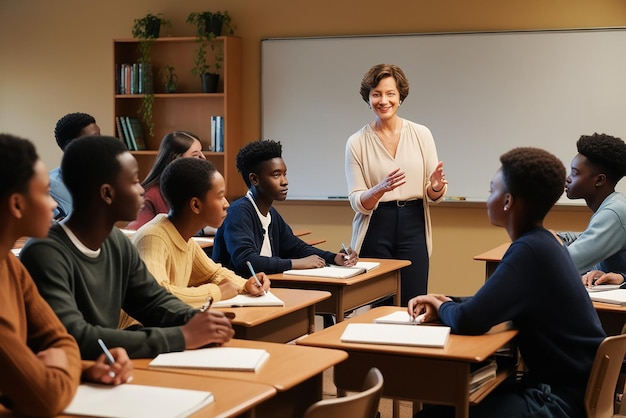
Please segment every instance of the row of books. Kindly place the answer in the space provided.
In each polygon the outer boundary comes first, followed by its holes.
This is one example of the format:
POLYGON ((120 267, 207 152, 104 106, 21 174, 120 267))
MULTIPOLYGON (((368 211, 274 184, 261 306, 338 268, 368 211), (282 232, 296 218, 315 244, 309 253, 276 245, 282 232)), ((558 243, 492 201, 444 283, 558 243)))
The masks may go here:
POLYGON ((223 116, 214 116, 216 115, 210 117, 211 128, 210 131, 210 151, 215 152, 224 152, 224 120, 223 116))
POLYGON ((140 94, 153 93, 152 67, 148 64, 138 63, 124 63, 118 65, 116 69, 116 94, 140 94))
POLYGON ((146 148, 144 132, 141 123, 138 118, 119 116, 121 117, 115 117, 116 129, 116 136, 125 143, 128 149, 132 151, 145 150, 146 148))

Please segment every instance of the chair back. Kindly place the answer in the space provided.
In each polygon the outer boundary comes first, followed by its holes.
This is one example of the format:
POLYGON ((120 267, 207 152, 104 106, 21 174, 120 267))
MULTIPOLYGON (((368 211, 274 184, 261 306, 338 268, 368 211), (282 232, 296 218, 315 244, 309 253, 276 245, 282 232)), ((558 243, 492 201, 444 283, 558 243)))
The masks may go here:
POLYGON ((383 377, 380 371, 376 368, 372 368, 366 376, 363 384, 363 388, 361 392, 338 398, 321 400, 311 405, 304 414, 304 418, 375 418, 377 413, 383 387, 383 377))
POLYGON ((598 348, 590 374, 584 399, 586 412, 588 418, 610 418, 615 416, 615 399, 617 382, 619 377, 626 352, 626 335, 617 335, 605 338, 598 348))

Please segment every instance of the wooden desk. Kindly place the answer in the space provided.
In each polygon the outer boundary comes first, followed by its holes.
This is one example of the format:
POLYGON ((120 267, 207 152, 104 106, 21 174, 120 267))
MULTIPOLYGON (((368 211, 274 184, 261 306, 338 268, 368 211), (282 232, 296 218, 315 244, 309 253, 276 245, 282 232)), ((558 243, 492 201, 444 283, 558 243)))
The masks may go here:
MULTIPOLYGON (((168 373, 152 370, 144 370, 136 368, 133 373, 134 378, 132 384, 188 389, 205 390, 212 392, 216 400, 191 417, 222 417, 249 416, 254 416, 253 408, 276 394, 276 390, 270 385, 253 382, 245 382, 206 376, 192 376, 168 373)), ((0 405, 0 417, 18 417, 13 414, 0 405)), ((63 417, 71 417, 64 414, 63 417)))
POLYGON ((511 243, 505 243, 493 249, 473 257, 474 260, 481 261, 485 261, 486 265, 485 274, 485 279, 488 279, 495 270, 511 243))
MULTIPOLYGON (((371 323, 376 318, 404 308, 387 306, 377 308, 310 335, 297 342, 301 345, 340 349, 348 352, 349 356, 347 360, 335 366, 334 373, 335 385, 343 390, 358 391, 367 372, 372 367, 378 367, 384 376, 383 396, 398 399, 406 399, 453 405, 456 407, 456 418, 468 417, 470 404, 478 403, 513 372, 513 370, 499 371, 497 378, 469 396, 470 364, 486 360, 500 348, 510 343, 517 333, 515 329, 475 336, 451 335, 445 348, 433 348, 367 344, 342 343, 340 338, 348 323, 371 323)), ((394 417, 399 412, 394 408, 394 417)))
POLYGON ((292 231, 295 236, 300 237, 302 236, 311 234, 311 231, 307 230, 303 230, 293 229, 292 231))
MULTIPOLYGON (((298 346, 291 344, 282 344, 234 339, 224 346, 231 347, 264 348, 270 353, 269 359, 257 373, 245 372, 200 370, 196 369, 161 369, 166 373, 201 376, 239 381, 249 383, 258 383, 270 385, 278 392, 276 396, 255 408, 256 417, 301 417, 308 406, 322 398, 322 375, 325 370, 345 360, 348 356, 345 351, 298 346)), ((150 359, 139 359, 133 361, 136 369, 147 369, 150 359)))
POLYGON ((277 288, 273 288, 272 293, 285 302, 285 307, 249 307, 227 308, 213 308, 217 310, 234 312, 236 316, 232 321, 236 338, 241 339, 286 343, 304 335, 315 331, 315 304, 331 297, 329 292, 312 290, 277 288))
POLYGON ((318 313, 331 313, 335 315, 338 323, 344 320, 344 312, 366 305, 386 296, 394 296, 394 305, 400 305, 400 269, 411 264, 409 260, 377 259, 361 259, 361 261, 379 261, 381 266, 368 272, 346 279, 325 278, 304 276, 285 276, 281 273, 269 275, 273 288, 282 287, 328 291, 332 294, 330 298, 317 304, 316 309, 318 313))

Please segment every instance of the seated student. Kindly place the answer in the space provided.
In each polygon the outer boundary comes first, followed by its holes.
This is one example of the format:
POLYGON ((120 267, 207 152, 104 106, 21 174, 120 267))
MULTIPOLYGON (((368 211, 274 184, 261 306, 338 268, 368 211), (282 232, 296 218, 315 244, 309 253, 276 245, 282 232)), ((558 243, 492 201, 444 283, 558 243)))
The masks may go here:
MULTIPOLYGON (((509 320, 519 331, 517 342, 522 358, 528 370, 520 381, 511 380, 504 383, 476 406, 470 408, 470 417, 557 417, 582 418, 586 416, 583 401, 589 375, 598 346, 605 337, 600 321, 569 254, 553 234, 543 227, 543 219, 563 192, 565 173, 564 165, 553 155, 537 148, 516 148, 500 156, 501 166, 492 180, 486 207, 491 224, 505 228, 513 242, 495 271, 473 297, 456 301, 443 295, 433 294, 417 296, 409 301, 408 312, 413 317, 423 313, 425 321, 439 320, 452 328, 452 333, 473 335, 487 332, 494 325, 509 320)), ((421 418, 454 416, 452 407, 433 406, 415 415, 421 418)))
POLYGON ((97 340, 101 337, 108 345, 124 347, 131 358, 153 357, 160 353, 197 348, 213 343, 228 342, 234 333, 229 320, 221 313, 212 311, 200 312, 184 303, 157 284, 128 238, 114 226, 116 222, 133 220, 142 202, 143 189, 139 183, 137 162, 121 141, 113 137, 102 136, 77 138, 66 148, 61 165, 62 171, 67 174, 66 184, 73 198, 73 211, 69 218, 51 228, 47 238, 40 240, 29 240, 20 253, 21 260, 28 269, 41 293, 79 345, 83 358, 93 359, 101 355, 97 340), (117 329, 121 308, 142 323, 144 327, 134 330, 117 329))
MULTIPOLYGON (((100 129, 96 123, 95 118, 89 114, 76 112, 64 115, 57 123, 54 131, 56 142, 63 152, 67 146, 72 140, 81 136, 95 136, 100 135, 100 129)), ((60 220, 66 217, 71 213, 72 207, 72 201, 71 196, 64 183, 60 167, 58 167, 50 171, 50 194, 57 203, 57 207, 54 213, 54 220, 60 220)))
POLYGON ((164 171, 161 177, 161 190, 171 209, 169 214, 160 214, 139 229, 132 239, 148 269, 159 283, 170 292, 191 306, 198 308, 204 304, 209 296, 214 300, 229 299, 244 291, 254 295, 260 295, 271 286, 269 279, 259 271, 257 275, 264 288, 257 287, 256 280, 252 277, 246 281, 228 269, 216 264, 191 237, 203 225, 219 227, 225 218, 228 205, 225 195, 225 182, 223 177, 209 161, 191 158, 180 158, 170 164, 164 171))
MULTIPOLYGON (((160 178, 165 168, 173 161, 178 158, 187 157, 202 159, 206 158, 202 151, 202 145, 199 139, 194 135, 188 132, 182 131, 175 131, 167 134, 163 137, 159 147, 159 151, 154 164, 150 171, 142 183, 143 188, 145 189, 144 202, 140 209, 136 219, 128 224, 127 228, 133 230, 138 229, 153 218, 160 213, 168 213, 170 208, 163 196, 160 187, 160 178)), ((215 229, 210 227, 206 229, 206 233, 215 234, 215 229)), ((204 227, 201 227, 195 235, 203 235, 204 227)))
POLYGON ((607 135, 594 133, 590 136, 581 136, 577 143, 578 154, 571 161, 571 173, 566 177, 565 188, 568 199, 584 199, 593 214, 586 229, 582 233, 556 232, 567 246, 569 252, 580 274, 584 274, 591 270, 599 270, 605 272, 615 272, 626 271, 626 196, 615 191, 616 185, 626 173, 626 145, 621 139, 607 135))
POLYGON ((353 266, 359 258, 356 253, 348 249, 349 255, 344 258, 345 253, 333 253, 316 248, 306 243, 294 235, 291 229, 272 205, 274 200, 283 201, 287 198, 288 182, 286 176, 286 165, 282 158, 282 147, 279 141, 266 140, 250 142, 240 149, 236 157, 236 165, 249 189, 246 195, 233 203, 228 210, 228 216, 216 233, 212 255, 213 259, 234 270, 237 274, 245 275, 247 270, 246 261, 250 261, 254 269, 269 274, 282 272, 286 270, 316 268, 331 264, 353 266))
POLYGON ((106 363, 104 354, 99 355, 95 363, 82 366, 78 348, 75 341, 67 332, 50 307, 41 296, 26 269, 10 251, 16 239, 23 236, 44 237, 48 230, 56 204, 49 194, 49 176, 32 143, 8 134, 0 134, 0 154, 5 158, 0 168, 0 289, 0 380, 0 404, 21 415, 36 416, 51 416, 59 414, 72 400, 81 376, 88 381, 111 384, 119 384, 132 379, 132 364, 123 348, 114 348, 110 350, 116 361, 111 367, 106 363))

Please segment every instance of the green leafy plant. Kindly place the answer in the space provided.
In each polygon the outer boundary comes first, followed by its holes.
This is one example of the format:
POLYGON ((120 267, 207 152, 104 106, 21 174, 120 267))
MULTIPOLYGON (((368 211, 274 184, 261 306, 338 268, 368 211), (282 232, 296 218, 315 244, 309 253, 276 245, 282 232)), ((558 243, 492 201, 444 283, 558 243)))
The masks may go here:
POLYGON ((177 85, 178 76, 176 75, 174 66, 170 65, 165 65, 161 70, 162 80, 164 84, 165 90, 168 93, 172 93, 176 91, 177 85))
POLYGON ((227 11, 222 12, 220 11, 214 12, 207 11, 203 12, 193 12, 188 15, 187 22, 196 26, 198 46, 196 52, 192 73, 197 76, 208 72, 217 73, 221 67, 223 62, 223 44, 214 42, 217 36, 221 36, 223 29, 228 36, 234 34, 235 26, 232 25, 232 19, 227 11), (213 56, 210 64, 207 60, 207 44, 210 42, 211 51, 213 56))

